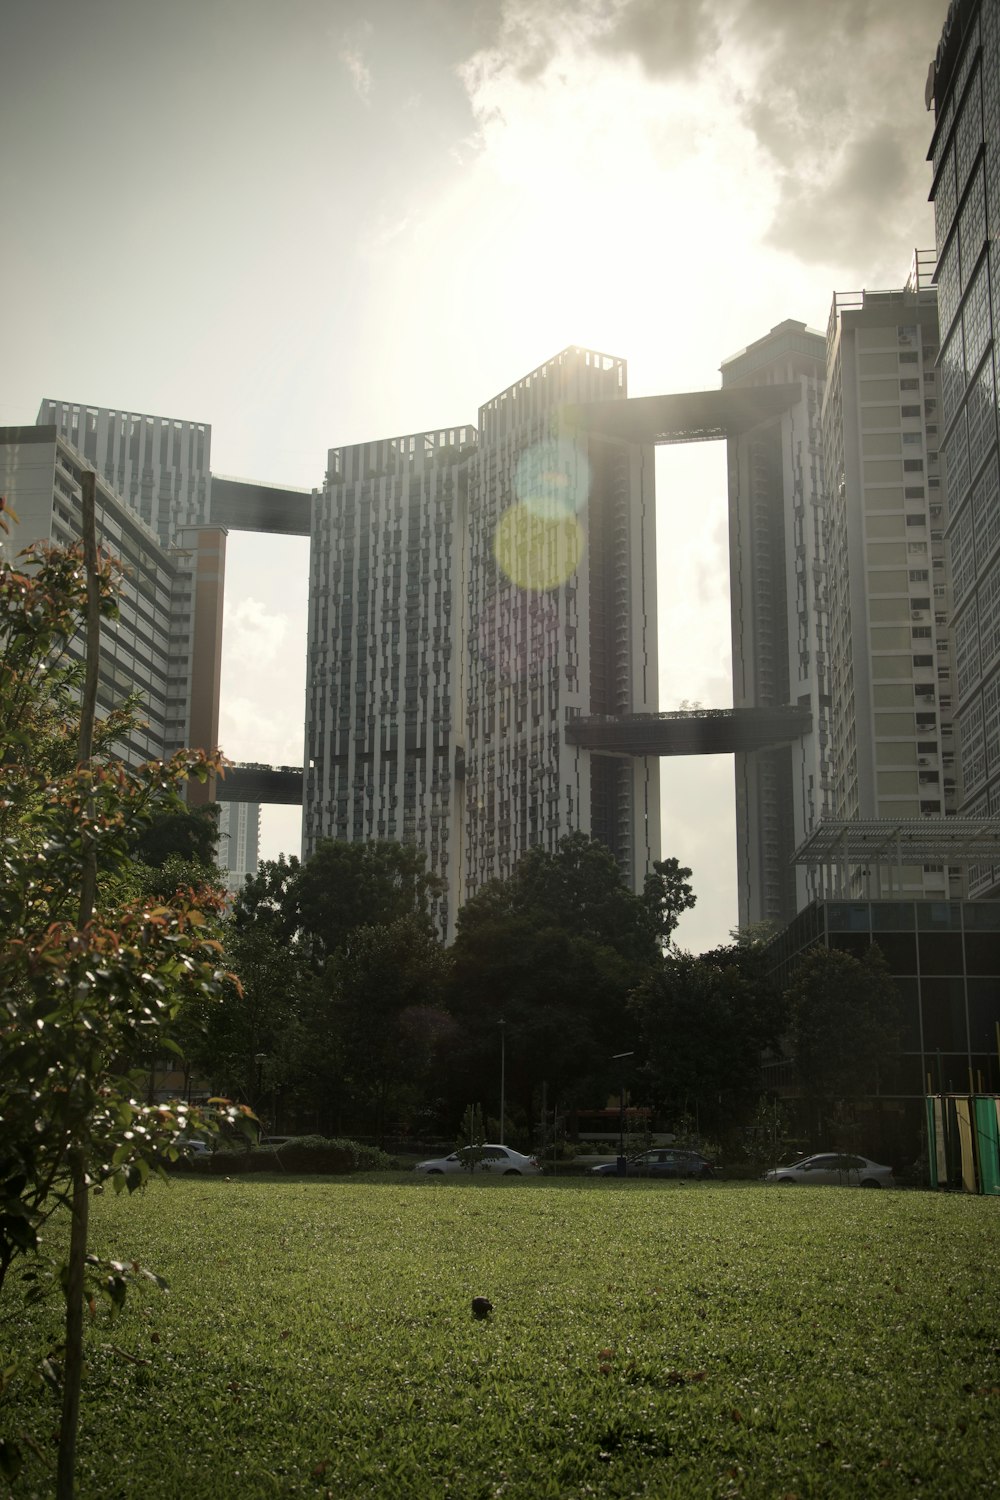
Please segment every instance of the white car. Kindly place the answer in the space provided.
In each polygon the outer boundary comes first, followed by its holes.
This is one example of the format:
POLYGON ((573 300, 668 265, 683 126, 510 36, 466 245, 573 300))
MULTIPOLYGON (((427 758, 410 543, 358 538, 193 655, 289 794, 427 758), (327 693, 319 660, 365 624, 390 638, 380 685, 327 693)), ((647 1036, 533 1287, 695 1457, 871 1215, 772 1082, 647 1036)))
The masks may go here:
MULTIPOLYGON (((502 1175, 532 1175, 542 1171, 535 1157, 526 1156, 503 1145, 495 1144, 486 1144, 481 1147, 480 1159, 475 1166, 474 1171, 502 1175)), ((429 1160, 416 1165, 415 1170, 430 1175, 437 1174, 469 1172, 468 1147, 442 1158, 429 1160)))
POLYGON ((819 1153, 800 1159, 790 1166, 775 1168, 764 1173, 764 1183, 782 1185, 825 1185, 858 1186, 869 1188, 890 1188, 895 1186, 891 1167, 879 1164, 852 1153, 819 1153))

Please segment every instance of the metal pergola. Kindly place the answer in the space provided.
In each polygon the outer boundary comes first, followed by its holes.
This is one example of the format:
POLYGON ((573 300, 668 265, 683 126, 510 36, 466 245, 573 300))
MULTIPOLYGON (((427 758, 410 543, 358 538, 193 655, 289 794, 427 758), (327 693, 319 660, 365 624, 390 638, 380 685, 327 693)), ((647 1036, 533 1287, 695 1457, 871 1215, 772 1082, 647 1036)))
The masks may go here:
POLYGON ((896 870, 898 891, 902 892, 902 869, 905 864, 937 864, 956 867, 1000 864, 1000 819, 923 818, 907 820, 824 820, 795 851, 791 862, 818 871, 824 893, 848 895, 851 870, 876 868, 878 889, 882 889, 881 872, 886 869, 888 890, 892 890, 892 871, 896 870))

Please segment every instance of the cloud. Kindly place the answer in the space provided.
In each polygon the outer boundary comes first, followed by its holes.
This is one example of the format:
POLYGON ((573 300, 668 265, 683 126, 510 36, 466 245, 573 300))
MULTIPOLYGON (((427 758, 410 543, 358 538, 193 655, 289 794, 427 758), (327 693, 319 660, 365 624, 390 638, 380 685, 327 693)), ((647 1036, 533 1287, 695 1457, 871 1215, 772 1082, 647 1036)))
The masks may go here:
POLYGON ((910 211, 921 187, 903 132, 884 122, 846 142, 829 166, 828 174, 783 172, 779 177, 780 190, 777 210, 765 239, 776 247, 793 250, 802 260, 821 262, 859 260, 874 235, 890 238, 897 220, 910 211))
POLYGON ((371 37, 372 28, 369 22, 361 21, 343 36, 338 53, 338 59, 344 66, 350 78, 355 91, 364 103, 368 104, 372 86, 372 73, 364 55, 363 48, 371 37))
POLYGON ((677 76, 690 80, 713 56, 720 46, 721 36, 716 19, 720 7, 705 0, 626 0, 617 7, 606 31, 595 36, 595 48, 610 55, 633 55, 650 76, 662 78, 677 76))
POLYGON ((280 658, 288 635, 288 618, 284 614, 270 612, 266 606, 252 597, 243 597, 231 603, 227 594, 224 609, 224 635, 227 660, 258 670, 269 666, 280 658))
POLYGON ((762 232, 763 241, 809 263, 869 265, 875 239, 912 244, 930 215, 921 209, 930 185, 924 158, 932 127, 923 108, 923 79, 941 33, 943 0, 716 0, 507 0, 498 12, 493 40, 459 69, 480 125, 479 146, 488 130, 503 126, 513 102, 511 85, 554 87, 581 74, 587 58, 619 65, 638 64, 648 81, 682 91, 697 111, 686 130, 674 131, 673 150, 689 155, 726 119, 741 127, 773 185, 771 222, 762 232))

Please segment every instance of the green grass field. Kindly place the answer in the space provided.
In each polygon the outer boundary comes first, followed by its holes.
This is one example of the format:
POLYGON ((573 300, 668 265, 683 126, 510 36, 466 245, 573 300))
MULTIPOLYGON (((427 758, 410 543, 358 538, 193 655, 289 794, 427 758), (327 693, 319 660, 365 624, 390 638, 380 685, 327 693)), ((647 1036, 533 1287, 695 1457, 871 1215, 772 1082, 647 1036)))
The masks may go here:
MULTIPOLYGON (((511 1498, 599 1496, 963 1496, 1000 1493, 1000 1201, 919 1193, 616 1181, 258 1180, 158 1182, 134 1199, 95 1199, 95 1248, 148 1265, 168 1278, 171 1291, 134 1290, 116 1322, 101 1311, 91 1327, 78 1457, 83 1500, 232 1500, 262 1496, 511 1498), (488 1295, 495 1309, 484 1323, 471 1317, 471 1297, 488 1295)), ((0 1410, 0 1428, 30 1435, 43 1455, 52 1450, 56 1408, 47 1388, 24 1385, 0 1410)), ((31 1453, 14 1495, 50 1494, 42 1456, 31 1453)), ((24 1347, 58 1330, 56 1304, 14 1332, 24 1347)))

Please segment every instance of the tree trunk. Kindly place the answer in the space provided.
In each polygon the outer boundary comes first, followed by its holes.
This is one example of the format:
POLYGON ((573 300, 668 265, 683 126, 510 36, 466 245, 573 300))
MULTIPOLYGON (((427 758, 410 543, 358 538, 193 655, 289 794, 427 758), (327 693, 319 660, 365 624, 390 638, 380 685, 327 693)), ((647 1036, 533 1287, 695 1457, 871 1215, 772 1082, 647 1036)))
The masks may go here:
MULTIPOLYGON (((71 1152, 72 1209, 71 1234, 66 1287, 65 1350, 63 1372, 63 1400, 60 1424, 56 1500, 73 1500, 76 1446, 83 1364, 84 1287, 89 1213, 86 1150, 80 1144, 71 1152)), ((86 670, 80 717, 79 763, 87 766, 92 754, 99 663, 100 595, 95 516, 96 476, 92 471, 82 476, 82 530, 87 591, 86 633, 86 670)), ((83 833, 83 862, 78 925, 82 932, 92 919, 96 892, 96 856, 90 834, 83 833)), ((93 799, 86 799, 85 818, 93 818, 93 799)))
POLYGON ((66 1292, 65 1345, 63 1375, 63 1393, 58 1454, 56 1500, 74 1500, 75 1459, 83 1365, 84 1278, 88 1237, 89 1199, 84 1152, 76 1148, 72 1160, 72 1208, 71 1235, 66 1292))

